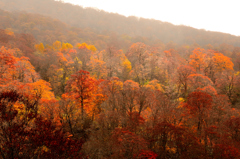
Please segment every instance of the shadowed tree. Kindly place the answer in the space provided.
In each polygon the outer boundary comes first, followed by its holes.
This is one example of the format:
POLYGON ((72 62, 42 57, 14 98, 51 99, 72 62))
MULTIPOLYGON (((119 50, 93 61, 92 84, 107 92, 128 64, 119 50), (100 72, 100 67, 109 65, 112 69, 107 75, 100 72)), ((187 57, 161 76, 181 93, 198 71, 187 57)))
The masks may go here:
POLYGON ((206 93, 202 92, 194 92, 190 93, 184 106, 187 108, 189 112, 193 117, 197 119, 197 130, 199 135, 201 135, 202 129, 204 129, 205 126, 207 121, 205 120, 209 115, 209 110, 211 109, 212 105, 212 96, 206 93))

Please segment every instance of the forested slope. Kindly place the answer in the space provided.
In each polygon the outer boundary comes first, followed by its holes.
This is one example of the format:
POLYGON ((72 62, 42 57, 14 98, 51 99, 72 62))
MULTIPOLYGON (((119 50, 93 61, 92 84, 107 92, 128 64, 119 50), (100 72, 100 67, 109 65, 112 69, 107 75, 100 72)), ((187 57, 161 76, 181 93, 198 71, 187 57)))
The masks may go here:
MULTIPOLYGON (((179 28, 187 29, 183 26, 174 26, 170 24, 163 24, 166 32, 172 29, 173 34, 168 33, 161 41, 161 37, 151 37, 155 31, 158 36, 158 30, 144 30, 155 22, 157 29, 159 21, 151 20, 138 20, 125 17, 91 9, 83 9, 79 7, 50 0, 36 1, 32 0, 8 1, 1 1, 0 5, 10 10, 18 8, 38 13, 29 13, 25 11, 17 11, 11 12, 0 10, 0 154, 0 158, 65 158, 134 159, 177 159, 181 158, 212 159, 240 159, 240 48, 234 44, 239 38, 225 34, 201 31, 189 28, 189 36, 193 39, 185 44, 174 39, 179 28), (95 23, 90 24, 91 20, 87 19, 83 20, 82 28, 78 28, 81 23, 75 14, 82 10, 85 17, 94 17, 97 12, 100 20, 94 19, 97 23, 101 21, 102 13, 107 17, 121 17, 123 25, 118 28, 113 25, 106 24, 98 24, 102 28, 94 28, 95 23), (65 22, 46 16, 48 14, 58 16, 62 14, 68 15, 69 8, 74 11, 72 17, 68 17, 69 22, 65 22), (142 30, 128 28, 130 23, 134 28, 141 23, 142 30), (204 37, 207 45, 194 42, 204 37), (212 40, 221 40, 215 43, 207 40, 212 35, 212 40), (229 39, 223 43, 221 37, 229 39), (40 14, 45 11, 45 15, 40 14), (125 23, 129 20, 129 24, 125 23)), ((180 32, 179 37, 187 38, 180 32)))
POLYGON ((236 46, 240 46, 240 38, 229 34, 200 30, 185 26, 176 26, 169 23, 160 21, 134 17, 127 17, 120 15, 106 12, 101 10, 97 10, 90 8, 85 8, 52 0, 44 0, 40 1, 36 0, 10 0, 0 0, 0 8, 11 11, 25 11, 33 13, 36 13, 52 17, 53 18, 58 19, 72 26, 83 28, 91 28, 95 32, 99 34, 105 34, 105 32, 114 32, 120 35, 125 34, 129 35, 131 37, 135 37, 137 36, 150 38, 151 41, 158 39, 165 43, 171 41, 180 44, 188 44, 197 43, 202 46, 207 44, 218 45, 223 43, 227 43, 236 46))

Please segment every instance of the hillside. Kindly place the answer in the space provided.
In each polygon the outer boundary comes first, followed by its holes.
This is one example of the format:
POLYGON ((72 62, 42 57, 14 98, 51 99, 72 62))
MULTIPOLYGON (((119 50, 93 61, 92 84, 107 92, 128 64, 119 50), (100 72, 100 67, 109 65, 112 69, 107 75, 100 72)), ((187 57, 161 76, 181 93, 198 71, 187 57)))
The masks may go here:
POLYGON ((184 26, 175 26, 169 23, 133 17, 126 17, 92 9, 88 9, 52 0, 0 0, 0 28, 0 159, 15 158, 87 159, 164 159, 168 158, 175 159, 191 158, 198 159, 203 158, 210 159, 240 159, 240 56, 239 37, 226 34, 206 31, 184 26))
POLYGON ((54 18, 64 22, 69 25, 83 29, 85 28, 89 28, 98 34, 105 34, 111 32, 120 35, 126 34, 130 37, 145 37, 149 38, 149 41, 153 41, 160 40, 165 43, 172 41, 180 45, 185 44, 192 45, 190 44, 196 43, 202 46, 209 44, 216 46, 225 43, 235 46, 240 46, 240 37, 235 36, 228 34, 195 29, 190 27, 184 26, 177 26, 166 22, 162 22, 157 20, 140 18, 134 17, 127 17, 117 14, 109 13, 101 10, 97 10, 90 8, 84 8, 80 6, 73 5, 64 3, 58 1, 50 0, 44 0, 40 1, 36 0, 11 0, 11 2, 8 0, 0 0, 0 8, 10 11, 23 11, 40 14, 54 18))
MULTIPOLYGON (((75 44, 85 42, 89 43, 93 43, 99 49, 104 49, 107 45, 112 39, 114 35, 110 33, 105 33, 104 35, 98 34, 89 28, 81 29, 82 28, 73 27, 56 19, 41 15, 37 14, 20 11, 11 12, 5 11, 0 9, 0 29, 7 29, 17 33, 31 34, 36 38, 37 42, 41 42, 45 44, 51 44, 57 40, 64 42, 69 42, 75 45, 75 44)), ((118 47, 124 48, 129 42, 126 41, 125 43, 121 43, 118 47)), ((116 39, 122 39, 119 35, 116 39)), ((131 39, 134 40, 134 38, 131 39)))

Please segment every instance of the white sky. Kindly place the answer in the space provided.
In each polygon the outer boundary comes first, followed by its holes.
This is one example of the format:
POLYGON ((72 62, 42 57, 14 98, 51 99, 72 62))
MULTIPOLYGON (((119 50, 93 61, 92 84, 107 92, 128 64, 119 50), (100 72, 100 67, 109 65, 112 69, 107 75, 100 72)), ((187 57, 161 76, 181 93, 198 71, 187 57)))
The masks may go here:
POLYGON ((133 15, 134 16, 146 18, 159 20, 172 23, 178 25, 182 24, 188 26, 194 27, 195 28, 228 33, 235 35, 240 36, 240 0, 62 0, 73 4, 77 4, 84 7, 92 7, 104 10, 110 12, 118 13, 122 15, 129 16, 133 15))

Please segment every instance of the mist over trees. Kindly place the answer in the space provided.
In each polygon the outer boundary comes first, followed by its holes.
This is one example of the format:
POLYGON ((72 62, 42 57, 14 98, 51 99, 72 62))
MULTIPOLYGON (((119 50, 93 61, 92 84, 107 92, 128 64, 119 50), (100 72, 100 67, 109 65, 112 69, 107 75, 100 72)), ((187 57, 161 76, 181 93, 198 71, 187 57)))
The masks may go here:
POLYGON ((190 27, 184 26, 175 26, 175 25, 157 20, 140 18, 134 17, 133 16, 127 17, 117 14, 110 13, 100 10, 89 8, 85 8, 67 3, 63 3, 58 1, 50 0, 44 0, 40 1, 36 0, 11 0, 9 3, 9 0, 1 0, 0 8, 9 11, 27 11, 27 12, 40 14, 54 18, 64 22, 65 23, 75 27, 79 27, 83 29, 89 28, 95 33, 100 34, 104 34, 108 33, 113 32, 121 36, 127 34, 130 38, 139 37, 138 39, 133 42, 137 42, 143 38, 147 38, 152 41, 155 40, 160 40, 165 43, 172 41, 180 45, 185 44, 191 44, 196 43, 202 46, 209 44, 214 45, 225 43, 236 46, 240 46, 240 41, 238 37, 228 34, 195 29, 190 27))
POLYGON ((240 158, 240 69, 240 37, 227 34, 200 30, 184 26, 175 26, 169 23, 159 21, 133 17, 127 17, 89 8, 85 8, 52 0, 0 0, 0 65, 0 158, 69 158, 130 159, 135 158, 148 159, 212 158, 217 159, 240 158))

